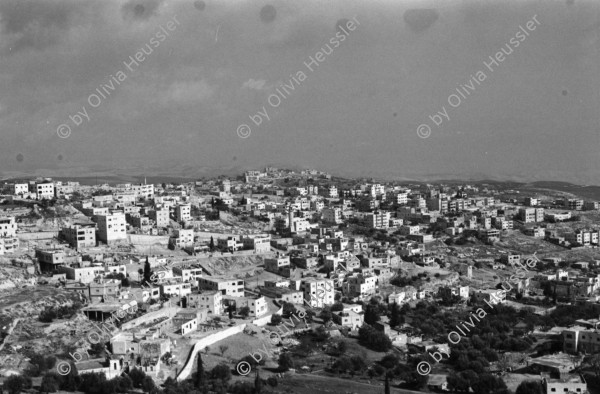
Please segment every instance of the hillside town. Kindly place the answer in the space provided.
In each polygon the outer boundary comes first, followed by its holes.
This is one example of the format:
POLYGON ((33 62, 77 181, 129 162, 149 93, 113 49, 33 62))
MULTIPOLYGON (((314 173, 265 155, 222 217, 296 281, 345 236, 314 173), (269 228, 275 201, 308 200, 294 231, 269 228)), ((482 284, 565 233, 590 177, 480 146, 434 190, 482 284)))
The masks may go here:
POLYGON ((36 391, 49 392, 214 392, 218 393, 303 392, 331 387, 332 392, 358 392, 591 393, 600 386, 600 305, 599 204, 565 192, 493 183, 459 183, 433 184, 338 178, 316 170, 295 171, 268 167, 235 177, 207 179, 186 183, 89 185, 47 178, 8 181, 2 187, 0 228, 1 318, 0 370, 4 392, 36 391))

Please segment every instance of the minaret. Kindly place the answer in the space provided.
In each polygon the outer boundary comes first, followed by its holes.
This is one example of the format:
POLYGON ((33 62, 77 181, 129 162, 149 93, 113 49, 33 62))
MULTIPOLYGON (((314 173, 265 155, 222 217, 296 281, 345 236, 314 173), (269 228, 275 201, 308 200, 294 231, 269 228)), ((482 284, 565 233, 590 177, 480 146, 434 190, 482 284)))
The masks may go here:
POLYGON ((293 208, 290 208, 288 211, 288 217, 289 227, 290 231, 294 231, 293 230, 294 225, 293 227, 294 212, 293 208))

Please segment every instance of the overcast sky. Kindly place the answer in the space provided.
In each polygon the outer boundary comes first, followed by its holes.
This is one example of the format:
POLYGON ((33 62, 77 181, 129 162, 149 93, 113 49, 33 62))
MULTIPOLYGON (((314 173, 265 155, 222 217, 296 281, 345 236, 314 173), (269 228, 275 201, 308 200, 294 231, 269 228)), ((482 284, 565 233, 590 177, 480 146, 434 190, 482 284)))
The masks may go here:
POLYGON ((225 168, 252 168, 270 164, 317 168, 347 175, 374 175, 402 177, 488 177, 533 180, 558 180, 600 184, 600 2, 590 0, 432 1, 275 0, 127 1, 1 0, 0 5, 0 168, 5 175, 25 171, 81 171, 102 166, 121 171, 128 168, 180 168, 192 176, 194 167, 225 168), (507 45, 514 50, 490 72, 483 63, 507 45), (509 42, 535 16, 538 22, 517 48, 509 42), (328 52, 311 72, 305 64, 323 47, 328 52), (461 84, 473 86, 466 98, 449 98, 461 84), (143 47, 149 53, 137 66, 128 59, 143 47), (268 115, 259 126, 249 118, 265 107, 268 115), (420 138, 416 128, 425 123, 432 129, 429 138, 420 138), (248 138, 240 138, 237 128, 244 123, 252 129, 248 138), (439 111, 448 113, 438 127, 430 117, 439 111), (82 110, 90 117, 78 120, 76 114, 82 110), (476 80, 479 70, 485 73, 485 81, 476 80), (357 21, 349 31, 347 20, 357 21))

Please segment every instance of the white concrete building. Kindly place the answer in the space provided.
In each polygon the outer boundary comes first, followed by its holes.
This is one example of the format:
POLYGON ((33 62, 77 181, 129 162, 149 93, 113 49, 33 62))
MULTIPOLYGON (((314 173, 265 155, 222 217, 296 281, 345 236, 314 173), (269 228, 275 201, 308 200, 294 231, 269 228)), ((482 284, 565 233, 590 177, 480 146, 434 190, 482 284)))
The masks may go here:
POLYGON ((106 215, 97 215, 98 235, 98 239, 103 242, 108 244, 127 239, 126 228, 126 218, 124 213, 120 212, 116 212, 106 215))

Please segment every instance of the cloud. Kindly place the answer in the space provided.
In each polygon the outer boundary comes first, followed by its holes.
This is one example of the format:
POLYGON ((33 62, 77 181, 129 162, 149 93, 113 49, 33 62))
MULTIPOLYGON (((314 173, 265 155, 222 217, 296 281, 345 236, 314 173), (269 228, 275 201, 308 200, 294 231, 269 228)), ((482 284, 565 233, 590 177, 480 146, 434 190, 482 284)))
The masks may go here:
POLYGON ((266 80, 262 79, 256 80, 251 78, 243 84, 242 88, 245 88, 255 90, 262 90, 264 89, 266 84, 266 80))
POLYGON ((188 103, 201 102, 206 100, 212 96, 215 90, 204 80, 193 82, 174 82, 169 86, 163 99, 163 102, 188 103))
POLYGON ((161 0, 131 0, 122 6, 122 12, 124 19, 147 20, 154 16, 158 14, 158 9, 161 5, 163 1, 161 0))
POLYGON ((57 43, 69 29, 71 21, 77 8, 84 2, 78 4, 65 1, 10 0, 2 0, 0 4, 0 23, 2 30, 3 49, 11 48, 9 53, 13 54, 23 49, 31 48, 40 50, 57 43))

